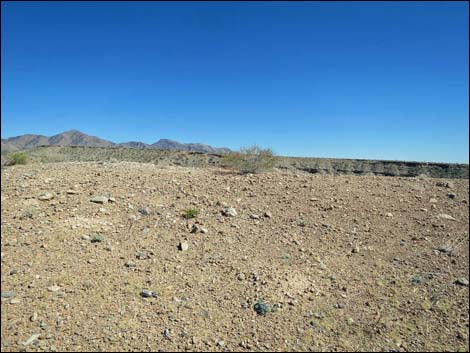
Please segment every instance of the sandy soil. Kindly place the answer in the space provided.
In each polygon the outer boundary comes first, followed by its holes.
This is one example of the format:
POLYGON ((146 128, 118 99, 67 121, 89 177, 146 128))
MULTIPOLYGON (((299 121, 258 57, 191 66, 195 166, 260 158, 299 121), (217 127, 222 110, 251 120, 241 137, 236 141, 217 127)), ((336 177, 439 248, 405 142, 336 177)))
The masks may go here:
POLYGON ((164 351, 336 351, 345 350, 410 351, 469 350, 469 305, 468 180, 456 180, 366 176, 334 176, 302 173, 278 172, 241 176, 216 168, 159 168, 153 165, 126 163, 54 163, 12 166, 1 170, 1 351, 119 351, 123 350, 164 351), (184 219, 183 214, 189 207, 200 211, 195 219, 184 219), (114 201, 101 204, 89 201, 96 196, 113 197, 114 201), (231 217, 221 214, 225 207, 233 207, 238 215, 231 217), (53 199, 41 201, 38 197, 44 193, 52 193, 53 199), (144 289, 155 295, 145 298, 141 294, 144 289), (268 309, 265 315, 257 315, 256 309, 268 309))

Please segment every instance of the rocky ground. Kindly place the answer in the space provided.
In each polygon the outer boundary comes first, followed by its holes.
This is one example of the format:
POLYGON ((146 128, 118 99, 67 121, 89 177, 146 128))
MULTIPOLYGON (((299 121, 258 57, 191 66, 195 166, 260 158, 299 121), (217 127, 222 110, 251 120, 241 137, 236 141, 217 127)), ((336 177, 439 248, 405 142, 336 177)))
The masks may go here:
POLYGON ((49 163, 11 166, 1 170, 1 351, 183 351, 362 351, 469 351, 469 250, 468 225, 469 180, 464 179, 441 179, 365 176, 337 176, 281 171, 243 176, 216 168, 157 167, 151 164, 123 163, 49 163), (184 218, 190 208, 198 211, 196 218, 184 218))

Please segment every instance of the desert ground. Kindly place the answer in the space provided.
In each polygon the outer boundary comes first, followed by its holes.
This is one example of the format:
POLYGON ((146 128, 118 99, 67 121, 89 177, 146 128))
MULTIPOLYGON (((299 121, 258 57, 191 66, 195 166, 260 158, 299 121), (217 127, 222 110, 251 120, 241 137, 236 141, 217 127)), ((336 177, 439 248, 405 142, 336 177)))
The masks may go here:
POLYGON ((9 166, 1 170, 1 351, 387 351, 469 351, 469 212, 469 180, 461 179, 311 174, 297 170, 277 170, 253 175, 242 175, 217 167, 196 168, 125 162, 57 162, 9 166), (195 218, 184 218, 188 209, 198 210, 195 218))

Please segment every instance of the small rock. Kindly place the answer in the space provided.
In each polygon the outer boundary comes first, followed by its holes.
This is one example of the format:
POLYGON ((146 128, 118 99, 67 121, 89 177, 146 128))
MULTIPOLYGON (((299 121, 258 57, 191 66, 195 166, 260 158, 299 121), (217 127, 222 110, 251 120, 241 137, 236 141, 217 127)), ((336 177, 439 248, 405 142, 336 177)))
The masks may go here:
POLYGON ((17 298, 14 298, 10 300, 10 304, 17 304, 21 302, 21 299, 17 298))
POLYGON ((269 310, 268 306, 265 303, 259 302, 255 304, 254 307, 255 312, 259 315, 265 315, 269 310))
POLYGON ((163 332, 164 337, 171 340, 171 333, 170 329, 166 328, 163 332))
POLYGON ((437 217, 442 219, 453 220, 455 221, 456 219, 453 217, 447 214, 439 214, 437 217))
POLYGON ((109 200, 107 201, 112 203, 116 202, 116 199, 114 197, 110 197, 107 199, 109 200))
POLYGON ((125 263, 125 266, 129 268, 134 267, 136 267, 136 264, 134 262, 130 261, 129 261, 125 263))
POLYGON ((386 213, 385 216, 388 217, 393 217, 393 214, 391 213, 386 213))
POLYGON ((200 231, 202 233, 208 233, 208 230, 205 228, 201 228, 200 231))
POLYGON ((465 278, 462 277, 462 278, 457 279, 455 283, 459 285, 466 286, 468 287, 469 285, 469 281, 465 278))
POLYGON ((448 193, 447 196, 452 199, 455 199, 457 195, 454 193, 448 193))
POLYGON ((451 254, 452 252, 452 248, 446 245, 443 245, 436 249, 440 252, 447 254, 451 254))
POLYGON ((82 238, 84 240, 89 241, 91 239, 90 236, 86 235, 82 235, 81 239, 82 238))
POLYGON ((359 253, 360 250, 358 246, 356 246, 352 249, 352 253, 359 253))
POLYGON ((146 298, 150 297, 157 298, 158 294, 156 292, 149 290, 142 290, 140 294, 141 296, 146 298))
POLYGON ((30 321, 33 322, 37 321, 38 317, 38 315, 35 311, 31 317, 30 316, 30 321))
POLYGON ((270 212, 266 212, 262 215, 267 218, 272 218, 272 214, 270 212))
POLYGON ((151 255, 153 255, 153 252, 144 250, 141 250, 136 252, 136 258, 140 260, 142 260, 151 259, 151 255))
POLYGON ((434 204, 438 202, 438 200, 434 198, 432 198, 429 200, 429 204, 430 203, 434 204))
POLYGON ((236 210, 232 207, 227 207, 222 210, 222 214, 225 216, 230 217, 236 217, 237 215, 237 214, 236 210))
POLYGON ((54 285, 47 288, 47 290, 51 292, 58 292, 61 288, 60 286, 54 285))
POLYGON ((91 199, 90 198, 90 202, 98 203, 102 204, 107 203, 109 199, 107 197, 103 196, 96 196, 91 199))
POLYGON ((140 214, 145 215, 150 215, 150 213, 151 213, 149 208, 147 207, 142 207, 144 208, 139 208, 138 211, 140 214))
POLYGON ((30 336, 26 341, 25 341, 21 343, 25 346, 27 346, 31 344, 39 338, 40 334, 34 334, 30 336))
POLYGON ((260 219, 260 216, 256 214, 251 214, 249 217, 252 219, 260 219))
POLYGON ((43 193, 38 196, 38 199, 44 201, 50 200, 54 198, 54 195, 48 192, 44 193, 43 193))
POLYGON ((238 280, 242 281, 246 279, 246 277, 244 273, 239 273, 237 276, 238 280))
POLYGON ((1 298, 12 298, 16 296, 16 293, 12 291, 8 291, 6 292, 1 292, 1 298))
POLYGON ((341 303, 338 303, 333 306, 338 309, 342 309, 346 306, 345 305, 341 303))
POLYGON ((183 251, 187 251, 189 248, 189 244, 186 242, 180 242, 179 247, 180 250, 183 251))
POLYGON ((70 189, 71 190, 67 190, 66 193, 71 195, 76 194, 78 194, 78 191, 70 189))

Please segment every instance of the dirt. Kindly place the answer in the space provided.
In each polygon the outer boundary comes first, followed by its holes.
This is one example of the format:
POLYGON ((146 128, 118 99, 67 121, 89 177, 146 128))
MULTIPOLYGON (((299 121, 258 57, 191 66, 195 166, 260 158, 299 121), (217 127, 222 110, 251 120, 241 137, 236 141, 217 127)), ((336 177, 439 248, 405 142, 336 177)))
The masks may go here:
POLYGON ((285 171, 278 171, 253 175, 240 175, 218 168, 158 167, 152 164, 126 163, 50 163, 12 166, 2 169, 1 180, 1 351, 8 351, 328 351, 469 351, 469 305, 468 180, 371 176, 337 176, 285 171), (226 216, 221 212, 228 207, 236 209, 236 216, 226 216), (198 210, 196 218, 185 218, 188 209, 198 210), (95 196, 104 196, 104 203, 90 202, 95 196))

